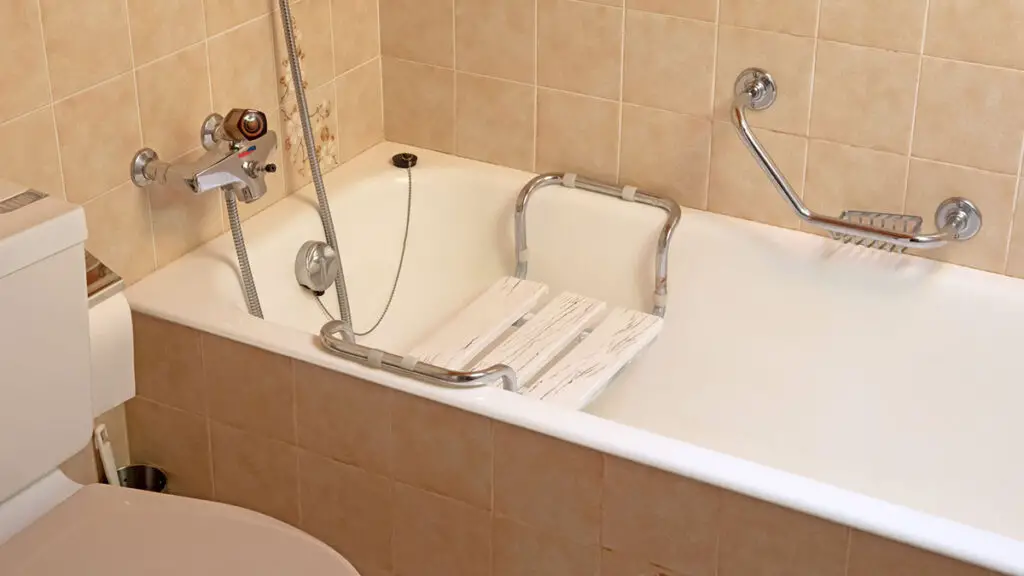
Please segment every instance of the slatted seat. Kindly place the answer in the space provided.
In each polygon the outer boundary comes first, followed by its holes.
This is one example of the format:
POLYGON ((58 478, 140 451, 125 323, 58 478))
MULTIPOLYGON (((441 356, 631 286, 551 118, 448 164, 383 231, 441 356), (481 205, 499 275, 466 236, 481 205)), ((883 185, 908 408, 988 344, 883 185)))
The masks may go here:
POLYGON ((533 310, 548 290, 544 284, 512 278, 502 278, 432 336, 417 346, 411 354, 422 361, 454 370, 481 369, 497 364, 506 364, 515 370, 521 387, 521 394, 573 410, 582 409, 600 393, 623 367, 653 341, 662 328, 663 320, 658 316, 617 307, 602 317, 606 307, 605 302, 566 292, 559 294, 514 330, 509 331, 533 310))

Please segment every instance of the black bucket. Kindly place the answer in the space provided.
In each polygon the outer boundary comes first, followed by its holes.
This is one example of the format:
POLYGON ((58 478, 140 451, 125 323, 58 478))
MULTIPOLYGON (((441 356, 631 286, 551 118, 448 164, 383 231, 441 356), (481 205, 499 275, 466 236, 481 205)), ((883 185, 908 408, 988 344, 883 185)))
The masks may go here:
POLYGON ((124 487, 141 490, 160 493, 165 491, 167 482, 167 477, 165 473, 158 468, 147 465, 130 465, 117 470, 120 483, 124 487))

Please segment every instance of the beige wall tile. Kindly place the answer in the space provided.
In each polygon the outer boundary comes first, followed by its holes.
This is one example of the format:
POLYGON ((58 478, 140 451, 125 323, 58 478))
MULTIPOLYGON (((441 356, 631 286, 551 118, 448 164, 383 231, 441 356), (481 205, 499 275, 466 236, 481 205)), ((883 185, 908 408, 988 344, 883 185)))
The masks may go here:
POLYGON ((494 513, 550 534, 556 534, 580 544, 595 545, 601 541, 601 478, 603 466, 601 454, 585 448, 520 428, 495 422, 494 429, 494 513))
MULTIPOLYGON (((779 194, 740 140, 731 124, 714 122, 708 207, 711 211, 788 228, 797 228, 799 220, 790 206, 779 194)), ((798 195, 802 195, 806 144, 804 139, 785 134, 761 130, 756 135, 769 151, 782 172, 790 179, 790 183, 798 195)))
POLYGON ((162 0, 155 2, 151 0, 128 0, 128 14, 135 65, 139 66, 160 57, 164 56, 205 39, 203 7, 203 0, 162 0))
POLYGON ((618 98, 620 93, 623 9, 570 0, 537 0, 537 83, 542 86, 607 98, 618 98))
POLYGON ((720 20, 724 24, 812 37, 816 34, 819 0, 787 0, 783 2, 776 0, 721 0, 720 20))
POLYGON ((211 418, 260 435, 290 443, 295 443, 293 370, 291 358, 205 333, 202 340, 204 371, 208 413, 211 418))
POLYGON ((1010 244, 1008 258, 1007 274, 1013 276, 1020 278, 1024 278, 1024 204, 1022 204, 1022 194, 1024 194, 1024 184, 1018 181, 1017 201, 1015 205, 1015 210, 1010 244))
POLYGON ((795 576, 845 576, 846 558, 849 531, 846 527, 765 502, 726 491, 722 501, 722 523, 719 544, 719 576, 770 576, 780 574, 795 576))
MULTIPOLYGON (((314 149, 320 150, 319 165, 322 173, 326 173, 336 167, 341 160, 338 148, 338 107, 334 82, 306 90, 307 105, 311 115, 315 118, 313 127, 315 144, 314 149), (332 145, 335 151, 330 152, 332 145), (333 161, 336 156, 339 162, 333 161)), ((279 135, 279 145, 278 156, 282 161, 286 193, 291 193, 312 182, 312 172, 309 165, 298 109, 292 100, 286 105, 295 106, 293 119, 285 122, 279 135), (297 137, 292 138, 293 130, 297 137)), ((270 203, 262 199, 255 206, 269 207, 270 203)))
POLYGON ((620 174, 619 181, 672 198, 684 206, 700 209, 707 209, 708 171, 711 149, 711 120, 630 105, 624 105, 622 112, 620 174))
POLYGON ((127 71, 131 66, 128 25, 124 0, 92 0, 88 2, 68 2, 64 0, 40 0, 47 57, 54 98, 61 98, 127 71))
POLYGON ((600 576, 687 576, 684 574, 620 552, 604 549, 601 551, 600 570, 600 576))
POLYGON ((37 0, 6 0, 0 7, 0 53, 5 54, 5 65, 0 68, 0 87, 0 123, 49 103, 50 98, 45 54, 37 0))
POLYGON ((954 243, 940 249, 929 251, 928 256, 956 264, 999 273, 1003 273, 1007 262, 1007 247, 1010 234, 1016 183, 1014 177, 944 164, 913 159, 911 162, 905 213, 919 215, 924 219, 926 228, 933 226, 935 209, 946 198, 962 196, 968 198, 977 205, 984 218, 984 226, 977 236, 965 243, 954 243))
MULTIPOLYGON (((299 32, 302 57, 302 67, 307 86, 312 88, 321 86, 332 81, 336 75, 334 57, 334 39, 331 0, 303 0, 292 7, 293 22, 299 32)), ((275 48, 278 78, 290 75, 289 60, 280 12, 274 11, 274 19, 275 48)), ((345 38, 349 34, 347 30, 343 30, 338 33, 345 38)), ((347 22, 347 27, 352 28, 353 23, 347 22)))
POLYGON ((909 151, 913 125, 919 63, 919 56, 829 42, 819 42, 815 69, 810 136, 905 154, 909 151))
POLYGON ((493 576, 597 576, 599 569, 599 548, 595 546, 584 546, 555 535, 544 534, 516 522, 501 518, 495 518, 492 523, 493 535, 493 576))
POLYGON ((837 217, 845 210, 860 210, 903 214, 908 166, 908 158, 899 155, 812 139, 809 144, 804 199, 807 206, 813 210, 826 215, 837 217))
POLYGON ((204 0, 206 13, 206 24, 208 36, 213 36, 231 28, 265 14, 269 14, 277 5, 277 0, 204 0))
POLYGON ((138 69, 136 75, 143 139, 146 146, 155 149, 164 157, 179 157, 200 145, 199 128, 204 120, 212 111, 206 50, 204 45, 198 45, 138 69))
POLYGON ((258 108, 269 114, 278 108, 278 80, 274 39, 276 18, 266 15, 209 40, 208 45, 213 103, 215 109, 224 113, 233 108, 258 108), (240 50, 238 46, 245 46, 246 50, 240 50))
POLYGON ((458 70, 523 82, 535 82, 536 29, 536 3, 517 0, 456 0, 456 57, 458 70))
POLYGON ((840 41, 865 46, 919 53, 921 49, 924 32, 924 20, 928 0, 821 0, 820 30, 819 34, 820 38, 840 41))
POLYGON ((205 499, 213 499, 213 486, 209 434, 206 420, 200 416, 156 403, 141 397, 135 397, 126 404, 130 453, 133 462, 158 466, 166 472, 168 477, 168 492, 177 495, 205 499))
POLYGON ((627 12, 623 90, 623 100, 627 102, 696 115, 710 116, 712 112, 712 87, 714 72, 716 30, 713 24, 631 10, 627 12))
POLYGON ((605 457, 602 544, 607 547, 690 576, 715 576, 717 535, 719 523, 720 491, 708 485, 617 458, 605 457))
POLYGON ((301 495, 302 529, 331 546, 350 561, 361 571, 372 569, 390 570, 393 526, 393 498, 391 481, 355 467, 335 462, 305 451, 299 451, 299 491, 301 495))
POLYGON ((67 199, 72 202, 83 203, 129 180, 128 161, 141 146, 138 111, 134 81, 131 74, 126 74, 57 103, 54 108, 60 147, 67 199), (103 121, 88 121, 101 117, 103 121))
POLYGON ((848 576, 900 576, 912 574, 926 574, 930 576, 989 576, 993 574, 981 568, 969 565, 915 548, 858 531, 853 529, 850 543, 848 576))
POLYGON ((315 453, 385 475, 391 475, 391 391, 386 387, 302 362, 295 362, 296 397, 296 413, 298 445, 315 453))
POLYGON ((606 181, 616 180, 618 148, 618 131, 620 103, 542 89, 538 89, 536 160, 535 171, 540 172, 574 172, 606 181))
POLYGON ((380 0, 381 50, 383 55, 429 64, 451 68, 454 63, 454 13, 453 0, 380 0))
POLYGON ((630 9, 634 9, 713 22, 717 20, 718 4, 717 0, 628 0, 626 7, 630 9))
POLYGON ((1024 92, 1024 73, 964 63, 925 58, 922 69, 914 137, 913 152, 914 156, 1011 174, 1016 174, 1020 157, 1022 136, 1024 132, 1024 111, 1015 95, 1024 92))
POLYGON ((461 73, 456 74, 456 153, 461 156, 526 170, 532 170, 534 161, 535 87, 511 82, 461 73))
POLYGON ((490 517, 487 512, 460 502, 397 483, 394 490, 395 508, 393 555, 395 574, 414 574, 418 576, 490 575, 491 543, 490 517))
POLYGON ((210 428, 215 494, 217 500, 263 513, 295 526, 299 526, 298 450, 293 446, 252 434, 211 421, 210 428))
POLYGON ((734 87, 737 76, 746 68, 759 67, 769 71, 776 81, 779 89, 779 97, 771 109, 747 114, 751 125, 799 135, 806 135, 809 121, 814 50, 814 40, 807 38, 802 38, 781 34, 722 26, 719 31, 716 77, 716 113, 719 120, 729 119, 734 97, 734 87))
POLYGON ((115 189, 85 203, 84 208, 89 233, 86 248, 122 277, 129 286, 156 269, 148 193, 128 181, 115 189))
MULTIPOLYGON (((215 192, 197 195, 182 186, 154 184, 146 188, 150 196, 156 250, 157 266, 164 266, 202 244, 221 234, 224 230, 221 213, 224 196, 215 192)), ((200 156, 201 149, 192 151, 174 161, 193 161, 200 156)))
POLYGON ((381 59, 377 58, 339 77, 335 83, 339 129, 338 134, 338 152, 340 161, 345 162, 363 151, 384 140, 384 133, 381 86, 381 59))
POLYGON ((135 377, 137 395, 166 405, 202 415, 206 414, 200 334, 197 330, 140 313, 133 313, 135 377))
POLYGON ((928 15, 928 30, 925 50, 926 54, 959 60, 1020 69, 1024 69, 1024 37, 1019 32, 1024 23, 1024 4, 1014 0, 931 0, 928 15))
POLYGON ((395 394, 392 406, 392 435, 393 475, 395 480, 467 503, 484 510, 490 510, 492 490, 492 468, 491 422, 486 418, 407 394, 395 394))
POLYGON ((60 198, 64 197, 63 183, 52 108, 47 107, 0 125, 0 177, 10 180, 60 198))
POLYGON ((389 140, 451 153, 454 149, 454 72, 421 64, 388 58, 383 58, 384 114, 385 137, 389 140))
POLYGON ((380 43, 377 0, 331 0, 331 8, 333 20, 333 28, 335 63, 335 74, 340 75, 380 55, 380 43))

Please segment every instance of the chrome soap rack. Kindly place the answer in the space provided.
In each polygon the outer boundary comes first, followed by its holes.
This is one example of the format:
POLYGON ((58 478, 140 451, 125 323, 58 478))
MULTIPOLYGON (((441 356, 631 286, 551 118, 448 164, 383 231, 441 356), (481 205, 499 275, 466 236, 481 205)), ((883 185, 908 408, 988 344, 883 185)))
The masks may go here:
POLYGON ((835 240, 893 252, 902 252, 909 248, 929 249, 943 246, 951 242, 969 240, 979 232, 982 226, 982 216, 978 208, 966 198, 953 197, 942 202, 935 213, 936 233, 921 234, 922 217, 861 211, 846 211, 837 218, 818 214, 806 207, 766 150, 753 133, 746 118, 746 110, 762 111, 772 106, 778 95, 777 85, 769 73, 757 68, 750 68, 740 73, 735 85, 732 112, 732 122, 742 140, 777 190, 801 219, 828 232, 835 240))

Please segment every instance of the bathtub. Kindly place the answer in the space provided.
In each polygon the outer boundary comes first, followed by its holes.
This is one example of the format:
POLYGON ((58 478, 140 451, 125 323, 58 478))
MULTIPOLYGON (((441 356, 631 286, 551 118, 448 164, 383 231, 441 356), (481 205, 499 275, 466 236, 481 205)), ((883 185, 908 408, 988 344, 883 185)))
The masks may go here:
MULTIPOLYGON (((840 245, 820 237, 696 211, 685 211, 671 247, 666 319, 660 336, 585 411, 569 411, 495 388, 456 390, 432 386, 334 357, 318 345, 318 334, 327 317, 312 297, 294 282, 293 257, 303 241, 323 238, 312 189, 301 190, 245 222, 244 229, 266 320, 246 314, 229 235, 217 238, 127 290, 133 309, 688 477, 1003 572, 1024 574, 1024 463, 1019 445, 1024 438, 1024 393, 1017 354, 1024 340, 1024 281, 925 260, 840 245)), ((392 154, 413 150, 421 159, 412 172, 413 209, 406 264, 392 306, 379 328, 360 342, 404 355, 499 278, 514 273, 513 211, 518 191, 534 175, 385 142, 326 176, 357 331, 371 326, 385 307, 400 253, 408 182, 406 172, 388 165, 392 154)), ((529 206, 530 279, 548 284, 551 295, 567 290, 630 308, 648 311, 653 305, 654 253, 665 215, 661 210, 564 188, 544 188, 529 206)), ((334 291, 322 301, 336 316, 334 291)))

